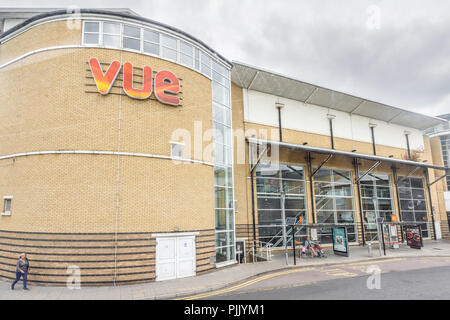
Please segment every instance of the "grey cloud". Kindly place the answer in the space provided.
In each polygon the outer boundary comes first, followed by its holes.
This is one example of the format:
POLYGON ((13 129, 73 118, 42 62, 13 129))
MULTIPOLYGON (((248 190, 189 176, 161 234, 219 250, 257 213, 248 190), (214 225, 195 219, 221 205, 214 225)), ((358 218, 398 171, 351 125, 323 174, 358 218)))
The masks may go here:
MULTIPOLYGON (((237 60, 281 73, 309 82, 408 109, 433 115, 450 111, 450 92, 450 2, 443 0, 399 0, 395 1, 379 0, 349 0, 335 1, 331 0, 309 1, 304 0, 282 1, 219 0, 211 1, 186 1, 182 0, 162 1, 152 0, 138 1, 128 4, 121 1, 96 1, 96 7, 122 7, 127 5, 143 16, 175 26, 201 39, 230 60, 237 60), (369 31, 366 27, 368 5, 377 5, 381 10, 381 29, 369 31)), ((43 6, 60 7, 75 4, 81 7, 91 7, 91 1, 31 1, 23 0, 21 6, 43 6)), ((16 1, 3 0, 1 6, 16 6, 16 1)))

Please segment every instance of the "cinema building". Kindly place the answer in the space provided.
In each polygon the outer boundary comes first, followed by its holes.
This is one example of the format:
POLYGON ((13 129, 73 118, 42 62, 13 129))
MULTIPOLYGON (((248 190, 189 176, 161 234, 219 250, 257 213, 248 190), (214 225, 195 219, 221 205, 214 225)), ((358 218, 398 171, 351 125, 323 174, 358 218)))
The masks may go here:
MULTIPOLYGON (((346 223, 350 243, 355 246, 378 240, 373 228, 374 211, 386 221, 409 221, 420 224, 424 239, 448 237, 449 231, 444 199, 446 170, 438 137, 424 136, 423 130, 447 122, 440 118, 423 115, 314 85, 242 63, 231 62, 198 39, 180 30, 128 12, 101 10, 82 10, 74 14, 61 9, 37 14, 0 34, 0 113, 5 121, 0 128, 0 196, 4 203, 0 219, 0 278, 13 279, 17 255, 25 251, 33 264, 33 281, 37 284, 66 285, 68 266, 80 268, 82 285, 107 285, 157 281, 197 275, 236 263, 235 239, 258 240, 258 246, 271 246, 276 249, 289 245, 292 237, 285 225, 286 217, 296 217, 300 224, 346 223)), ((330 228, 318 228, 322 244, 330 243, 330 228)), ((303 239, 306 229, 299 229, 296 237, 303 239)))

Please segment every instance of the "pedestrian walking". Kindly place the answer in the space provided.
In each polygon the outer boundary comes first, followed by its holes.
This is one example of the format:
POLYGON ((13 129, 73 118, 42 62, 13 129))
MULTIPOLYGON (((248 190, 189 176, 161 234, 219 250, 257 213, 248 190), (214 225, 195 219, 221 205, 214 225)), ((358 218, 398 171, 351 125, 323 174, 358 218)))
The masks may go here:
POLYGON ((23 280, 23 289, 25 290, 29 290, 27 287, 27 278, 29 270, 29 262, 25 253, 22 253, 19 258, 17 262, 16 271, 16 278, 13 282, 10 289, 14 290, 14 288, 15 284, 19 281, 22 276, 23 280))

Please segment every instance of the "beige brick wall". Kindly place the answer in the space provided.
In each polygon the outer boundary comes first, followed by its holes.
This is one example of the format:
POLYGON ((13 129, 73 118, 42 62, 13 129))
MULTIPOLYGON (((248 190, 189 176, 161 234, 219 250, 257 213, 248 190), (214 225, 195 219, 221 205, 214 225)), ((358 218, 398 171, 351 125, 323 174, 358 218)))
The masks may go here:
POLYGON ((32 51, 44 48, 69 45, 80 45, 82 34, 80 20, 73 20, 67 24, 67 21, 53 21, 47 22, 29 29, 18 36, 11 39, 3 43, 0 47, 0 65, 10 61, 16 58, 32 51), (81 29, 74 28, 78 23, 81 29))
MULTIPOLYGON (((235 220, 241 224, 239 231, 242 235, 246 232, 252 234, 251 197, 251 192, 249 178, 249 168, 248 164, 235 164, 235 191, 238 210, 235 220), (244 212, 238 209, 246 206, 241 202, 247 202, 247 217, 244 212), (246 192, 239 189, 244 187, 237 181, 246 181, 246 192)), ((233 129, 241 128, 248 133, 255 132, 257 137, 278 141, 279 137, 278 128, 248 122, 244 122, 243 112, 242 89, 233 84, 232 88, 233 108, 233 129), (236 107, 241 108, 236 111, 236 107)), ((283 142, 298 144, 308 142, 308 146, 331 148, 330 136, 321 135, 287 129, 283 129, 283 142)), ((334 138, 335 148, 339 150, 351 151, 356 149, 358 153, 373 154, 372 144, 339 138, 334 138)), ((308 177, 308 171, 305 152, 286 150, 281 150, 279 162, 304 165, 306 177, 308 177)), ((443 198, 437 184, 431 187, 433 206, 440 212, 435 214, 435 220, 438 215, 442 223, 443 234, 448 233, 446 218, 444 224, 445 209, 442 209, 443 198)), ((355 176, 352 159, 340 156, 334 156, 324 167, 351 170, 354 178, 355 176)), ((395 148, 376 144, 377 155, 387 157, 391 156, 402 160, 407 153, 406 149, 395 148)), ((443 165, 439 162, 436 162, 432 156, 432 152, 437 146, 432 147, 425 136, 425 149, 420 155, 421 161, 426 160, 437 165, 443 165)), ((360 214, 357 196, 357 188, 354 183, 353 189, 355 210, 360 242, 361 242, 360 214)), ((308 209, 309 221, 312 221, 311 204, 311 196, 308 178, 305 182, 306 198, 306 205, 308 209)), ((383 163, 373 172, 390 175, 392 182, 393 178, 391 164, 383 163)), ((375 162, 360 159, 360 173, 368 170, 375 162)), ((412 168, 402 165, 397 171, 399 176, 407 174, 412 168)), ((319 165, 326 156, 314 154, 313 166, 319 165)), ((392 187, 394 211, 398 212, 395 187, 392 187)), ((423 170, 419 170, 412 176, 424 177, 423 170)), ((434 170, 429 170, 431 182, 435 176, 434 170)), ((430 210, 427 197, 426 199, 429 216, 429 222, 431 223, 430 210)), ((257 208, 255 208, 255 216, 257 224, 257 208)), ((430 223, 430 232, 433 237, 433 231, 430 223)), ((255 185, 255 203, 256 207, 256 183, 255 185)), ((235 147, 240 144, 235 139, 235 147)), ((246 149, 246 159, 248 159, 248 150, 246 149)))
MULTIPOLYGON (((214 234, 214 167, 205 164, 177 163, 170 160, 129 156, 58 154, 53 155, 37 155, 0 160, 0 196, 12 195, 12 216, 0 216, 0 277, 12 278, 16 257, 21 252, 28 252, 34 268, 34 280, 38 283, 64 284, 67 264, 77 261, 83 269, 84 284, 104 284, 113 282, 116 243, 118 250, 118 282, 154 280, 154 241, 150 233, 180 231, 198 231, 197 244, 197 273, 210 271, 216 265, 210 263, 210 257, 215 255, 214 234), (98 269, 99 261, 108 261, 98 269), (115 232, 122 240, 115 242, 115 232)), ((200 123, 203 132, 212 128, 212 110, 211 81, 202 75, 182 66, 161 59, 129 52, 92 48, 79 48, 47 51, 33 54, 0 69, 0 83, 4 84, 4 94, 0 95, 0 116, 8 121, 0 130, 0 155, 37 151, 80 150, 116 151, 169 156, 172 133, 178 129, 186 130, 194 140, 194 122, 200 123), (182 80, 182 105, 177 107, 165 105, 153 100, 135 100, 123 95, 119 76, 111 93, 105 97, 96 92, 93 80, 87 62, 92 56, 107 64, 114 60, 133 63, 138 83, 140 68, 148 64, 154 71, 167 70, 173 72, 182 80)), ((0 56, 6 61, 40 47, 80 42, 81 30, 69 35, 63 22, 54 22, 33 28, 1 46, 0 56)), ((192 150, 189 158, 210 161, 192 150)), ((206 140, 201 143, 203 150, 212 142, 206 140)))

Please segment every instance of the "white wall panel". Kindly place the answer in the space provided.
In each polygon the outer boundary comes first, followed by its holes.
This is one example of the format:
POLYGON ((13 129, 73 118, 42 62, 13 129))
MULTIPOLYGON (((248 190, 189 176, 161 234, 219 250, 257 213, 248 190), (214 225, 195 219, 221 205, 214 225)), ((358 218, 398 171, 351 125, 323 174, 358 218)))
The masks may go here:
POLYGON ((378 125, 375 128, 375 139, 377 144, 406 149, 406 139, 404 134, 405 130, 411 132, 409 137, 411 149, 419 149, 423 148, 423 133, 419 130, 368 118, 319 106, 304 103, 294 100, 283 98, 268 94, 256 91, 244 89, 243 97, 244 101, 244 115, 245 121, 278 127, 278 113, 275 107, 275 102, 280 102, 285 105, 282 111, 282 124, 283 128, 318 134, 330 135, 327 113, 337 116, 333 121, 334 136, 336 137, 371 143, 372 141, 369 123, 374 123, 378 125))

